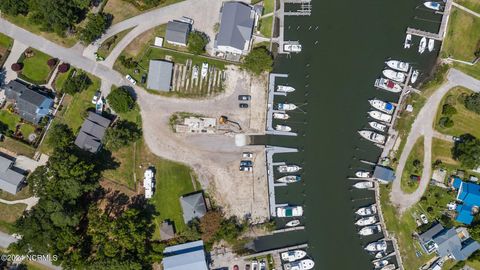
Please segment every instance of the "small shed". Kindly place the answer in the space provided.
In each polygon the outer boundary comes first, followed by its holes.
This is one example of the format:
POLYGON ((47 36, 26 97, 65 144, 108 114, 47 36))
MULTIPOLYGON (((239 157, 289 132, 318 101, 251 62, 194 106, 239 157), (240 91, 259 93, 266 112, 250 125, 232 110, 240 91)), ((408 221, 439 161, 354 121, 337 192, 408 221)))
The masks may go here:
POLYGON ((152 90, 168 92, 171 88, 173 72, 173 63, 168 61, 160 60, 151 60, 149 64, 149 69, 147 83, 147 88, 152 90))
POLYGON ((173 20, 175 21, 169 21, 166 28, 166 34, 165 38, 167 42, 168 43, 179 46, 185 46, 187 45, 188 37, 189 34, 191 29, 191 25, 189 23, 173 20))
POLYGON ((182 207, 183 213, 183 217, 185 224, 186 224, 195 218, 199 218, 203 217, 206 213, 207 211, 204 197, 202 192, 197 192, 199 193, 195 193, 188 195, 180 197, 180 202, 182 207))
POLYGON ((172 222, 168 221, 164 221, 161 226, 160 229, 160 234, 161 240, 167 240, 171 239, 175 237, 175 230, 172 222))

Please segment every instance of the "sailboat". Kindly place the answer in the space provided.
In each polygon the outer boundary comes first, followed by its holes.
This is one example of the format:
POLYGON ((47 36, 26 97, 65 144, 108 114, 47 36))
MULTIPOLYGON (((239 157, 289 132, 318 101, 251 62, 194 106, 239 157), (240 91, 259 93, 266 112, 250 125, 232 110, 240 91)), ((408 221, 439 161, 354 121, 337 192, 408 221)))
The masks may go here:
POLYGON ((422 37, 422 38, 419 45, 418 51, 420 54, 424 54, 423 53, 425 50, 427 45, 427 41, 426 37, 422 37))

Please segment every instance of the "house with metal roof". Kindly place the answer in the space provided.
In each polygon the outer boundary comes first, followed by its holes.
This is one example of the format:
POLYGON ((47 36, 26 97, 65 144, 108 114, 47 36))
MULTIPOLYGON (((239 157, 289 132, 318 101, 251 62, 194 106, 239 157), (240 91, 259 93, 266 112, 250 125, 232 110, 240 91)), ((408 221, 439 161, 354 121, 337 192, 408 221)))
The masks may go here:
POLYGON ((191 26, 189 23, 173 20, 175 21, 170 21, 167 23, 165 39, 166 39, 167 43, 174 45, 181 46, 186 46, 188 41, 188 36, 191 30, 191 26))
POLYGON ((202 240, 197 241, 173 246, 166 247, 164 251, 164 257, 162 261, 163 269, 166 270, 208 270, 206 259, 206 255, 204 249, 204 245, 202 240))
POLYGON ((462 203, 457 205, 456 210, 457 214, 456 221, 469 225, 473 222, 474 216, 476 214, 479 212, 480 202, 480 185, 469 182, 465 182, 458 178, 454 178, 452 186, 453 188, 458 190, 456 200, 462 203))
POLYGON ((15 108, 20 117, 26 121, 30 122, 34 124, 38 124, 42 118, 46 116, 50 113, 50 109, 53 105, 54 102, 53 99, 37 91, 31 89, 21 82, 16 80, 12 80, 4 87, 5 91, 5 95, 7 99, 13 101, 15 104, 15 108))
POLYGON ((239 55, 248 53, 250 49, 253 30, 254 27, 258 18, 257 14, 252 6, 242 2, 232 1, 224 3, 221 11, 220 28, 214 42, 214 48, 219 52, 235 54, 239 55))
POLYGON ((3 156, 0 156, 0 189, 5 191, 14 195, 23 187, 25 178, 24 174, 20 173, 13 165, 15 162, 3 156))
POLYGON ((395 172, 391 169, 386 167, 380 166, 377 165, 374 170, 373 176, 372 177, 380 182, 384 183, 388 183, 394 181, 395 179, 395 172))
POLYGON ((206 213, 207 211, 204 197, 202 192, 197 192, 199 193, 195 193, 188 195, 180 197, 180 201, 183 212, 183 217, 185 224, 186 224, 195 218, 199 218, 203 217, 206 213))
POLYGON ((149 65, 149 69, 147 83, 147 88, 153 90, 166 92, 170 91, 172 85, 173 69, 173 63, 168 61, 160 60, 150 60, 149 65))
POLYGON ((111 122, 110 120, 93 112, 88 112, 88 116, 83 123, 75 141, 75 145, 84 150, 88 151, 92 153, 97 153, 101 148, 102 144, 102 140, 105 134, 106 130, 109 126, 111 122))

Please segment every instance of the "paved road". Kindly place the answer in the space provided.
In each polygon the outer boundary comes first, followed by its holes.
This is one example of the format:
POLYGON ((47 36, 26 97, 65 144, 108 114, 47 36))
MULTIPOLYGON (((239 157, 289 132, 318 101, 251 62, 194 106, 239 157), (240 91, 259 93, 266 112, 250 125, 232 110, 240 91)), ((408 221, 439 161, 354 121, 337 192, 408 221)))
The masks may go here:
POLYGON ((40 198, 34 197, 30 197, 25 199, 20 200, 10 201, 2 199, 0 199, 0 203, 9 204, 9 205, 18 204, 26 204, 27 206, 25 210, 29 210, 38 203, 39 199, 40 198))
MULTIPOLYGON (((390 197, 393 204, 396 205, 401 213, 418 202, 425 191, 428 185, 431 175, 431 166, 432 162, 431 149, 432 137, 439 137, 433 129, 433 126, 437 110, 444 95, 451 89, 456 86, 462 86, 480 93, 480 81, 473 78, 455 69, 451 69, 447 76, 447 81, 429 97, 426 103, 420 111, 412 126, 411 130, 408 136, 396 170, 396 176, 390 197), (424 138, 424 155, 422 175, 419 186, 416 191, 410 194, 403 192, 401 188, 401 178, 408 156, 417 140, 423 136, 424 138)), ((448 137, 441 137, 447 140, 448 137)))

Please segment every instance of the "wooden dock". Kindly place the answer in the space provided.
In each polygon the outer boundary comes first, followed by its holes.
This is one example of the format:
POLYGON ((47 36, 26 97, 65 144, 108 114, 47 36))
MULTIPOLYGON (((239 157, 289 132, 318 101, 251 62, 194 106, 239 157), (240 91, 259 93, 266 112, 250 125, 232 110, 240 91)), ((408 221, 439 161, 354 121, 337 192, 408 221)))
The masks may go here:
POLYGON ((284 33, 285 29, 284 21, 285 16, 310 16, 312 8, 311 0, 275 0, 275 5, 277 5, 277 1, 279 2, 279 8, 274 11, 274 18, 278 18, 279 30, 279 34, 278 38, 273 38, 272 41, 278 43, 278 54, 289 54, 289 52, 284 51, 285 37, 284 33), (285 11, 285 4, 299 4, 300 8, 294 11, 285 11))
POLYGON ((252 254, 241 257, 246 260, 252 259, 258 257, 266 256, 271 254, 272 255, 275 253, 281 253, 286 252, 291 250, 300 249, 306 249, 308 248, 308 244, 307 243, 296 245, 277 249, 269 250, 252 254))
POLYGON ((453 2, 453 0, 447 0, 445 4, 445 8, 443 12, 439 12, 436 14, 442 14, 442 18, 438 33, 434 33, 413 28, 409 27, 407 28, 406 33, 409 34, 417 36, 424 37, 441 41, 444 39, 448 25, 448 23, 452 6, 453 2))

